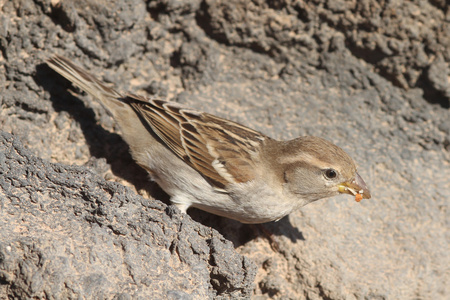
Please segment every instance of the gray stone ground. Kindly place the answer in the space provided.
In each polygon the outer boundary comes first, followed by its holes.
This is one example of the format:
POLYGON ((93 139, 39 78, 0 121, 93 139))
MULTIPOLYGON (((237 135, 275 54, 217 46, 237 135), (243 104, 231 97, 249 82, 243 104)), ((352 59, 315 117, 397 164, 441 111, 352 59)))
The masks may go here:
POLYGON ((446 1, 257 1, 83 1, 0 1, 0 283, 0 298, 91 298, 114 299, 149 298, 198 299, 208 298, 301 299, 445 299, 450 297, 449 216, 450 184, 450 10, 446 1), (338 144, 353 156, 374 197, 357 204, 351 197, 340 197, 312 203, 280 221, 257 228, 194 210, 186 217, 168 205, 167 196, 147 180, 146 173, 134 164, 115 124, 103 108, 48 68, 43 62, 54 53, 62 54, 124 91, 165 98, 246 124, 275 138, 286 139, 306 134, 324 137, 338 144), (272 232, 279 249, 273 250, 263 231, 272 232))

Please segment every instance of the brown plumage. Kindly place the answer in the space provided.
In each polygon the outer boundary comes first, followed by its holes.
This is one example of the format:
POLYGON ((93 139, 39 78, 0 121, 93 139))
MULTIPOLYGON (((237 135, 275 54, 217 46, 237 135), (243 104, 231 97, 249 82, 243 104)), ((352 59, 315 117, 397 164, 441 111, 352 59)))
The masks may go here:
POLYGON ((121 94, 106 85, 87 72, 64 57, 55 56, 47 61, 49 66, 79 87, 99 100, 118 122, 125 140, 129 144, 132 156, 171 197, 171 201, 184 212, 191 206, 247 223, 260 223, 279 219, 295 209, 313 201, 343 193, 355 195, 357 199, 371 197, 368 188, 357 172, 353 160, 340 148, 332 143, 317 137, 302 137, 289 141, 278 141, 242 125, 210 114, 189 109, 175 103, 128 94, 121 94))

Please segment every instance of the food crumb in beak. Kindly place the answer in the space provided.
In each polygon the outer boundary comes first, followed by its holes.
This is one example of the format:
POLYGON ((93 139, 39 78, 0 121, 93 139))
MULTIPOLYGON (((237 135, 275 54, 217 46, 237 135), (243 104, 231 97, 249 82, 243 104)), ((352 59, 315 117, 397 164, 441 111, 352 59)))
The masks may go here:
POLYGON ((355 200, 356 202, 360 202, 363 198, 362 194, 358 193, 355 195, 355 200))

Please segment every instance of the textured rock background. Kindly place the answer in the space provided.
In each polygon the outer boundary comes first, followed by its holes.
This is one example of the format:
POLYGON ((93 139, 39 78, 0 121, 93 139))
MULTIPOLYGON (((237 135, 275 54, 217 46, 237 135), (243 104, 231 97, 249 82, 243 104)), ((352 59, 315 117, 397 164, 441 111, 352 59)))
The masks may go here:
POLYGON ((0 136, 0 149, 3 157, 0 162, 2 198, 0 245, 2 288, 1 298, 49 298, 62 299, 66 298, 105 299, 114 297, 155 298, 206 298, 214 296, 240 296, 250 294, 256 269, 252 262, 235 252, 231 242, 227 241, 217 232, 193 221, 188 217, 170 208, 158 201, 153 201, 136 195, 128 189, 116 183, 106 182, 84 168, 52 164, 30 155, 12 135, 3 132, 0 136))
POLYGON ((449 219, 450 181, 450 10, 446 1, 218 1, 41 1, 0 1, 0 127, 2 131, 0 147, 0 292, 2 298, 135 297, 153 295, 160 298, 249 297, 295 299, 444 299, 450 297, 449 219), (356 203, 348 196, 316 202, 276 223, 264 224, 264 228, 272 232, 280 250, 274 251, 258 229, 199 211, 190 212, 191 217, 181 215, 152 198, 167 201, 167 196, 147 181, 145 173, 132 161, 114 123, 104 109, 45 66, 44 61, 54 53, 63 54, 123 91, 162 97, 238 121, 281 140, 307 134, 325 137, 342 147, 354 157, 374 196, 371 200, 356 203))

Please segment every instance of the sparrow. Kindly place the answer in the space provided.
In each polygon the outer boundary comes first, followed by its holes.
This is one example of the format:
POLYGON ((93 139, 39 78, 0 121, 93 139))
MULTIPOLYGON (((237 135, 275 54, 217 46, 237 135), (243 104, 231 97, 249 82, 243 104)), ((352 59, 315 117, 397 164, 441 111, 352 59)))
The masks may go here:
POLYGON ((311 202, 344 193, 353 195, 357 201, 371 198, 370 192, 366 184, 357 172, 354 161, 343 149, 324 139, 312 136, 304 136, 288 141, 276 140, 240 124, 211 114, 190 109, 177 103, 125 93, 121 94, 66 58, 56 55, 46 61, 50 67, 84 91, 100 101, 118 124, 123 138, 129 146, 132 157, 169 196, 172 203, 185 213, 189 207, 194 207, 221 216, 237 220, 243 223, 253 224, 279 220, 293 211, 311 202))

